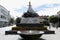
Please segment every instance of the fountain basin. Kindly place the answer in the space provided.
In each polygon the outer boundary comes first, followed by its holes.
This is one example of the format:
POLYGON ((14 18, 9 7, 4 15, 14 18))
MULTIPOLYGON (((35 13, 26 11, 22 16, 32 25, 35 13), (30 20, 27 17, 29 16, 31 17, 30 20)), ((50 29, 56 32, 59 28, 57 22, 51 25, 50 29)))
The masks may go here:
POLYGON ((39 32, 41 31, 23 31, 22 33, 21 31, 19 35, 25 40, 36 40, 40 38, 40 37, 44 34, 39 32))
POLYGON ((34 34, 28 35, 24 34, 20 34, 21 37, 26 40, 35 40, 39 39, 42 35, 43 34, 34 34))

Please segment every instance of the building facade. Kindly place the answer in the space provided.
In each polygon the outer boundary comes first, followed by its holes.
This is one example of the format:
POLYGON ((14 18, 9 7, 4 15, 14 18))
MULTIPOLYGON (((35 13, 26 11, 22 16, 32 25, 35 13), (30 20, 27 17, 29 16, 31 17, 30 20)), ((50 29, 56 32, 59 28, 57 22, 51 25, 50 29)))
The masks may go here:
POLYGON ((8 13, 10 13, 7 9, 0 5, 0 26, 7 26, 9 23, 10 18, 10 14, 8 13))

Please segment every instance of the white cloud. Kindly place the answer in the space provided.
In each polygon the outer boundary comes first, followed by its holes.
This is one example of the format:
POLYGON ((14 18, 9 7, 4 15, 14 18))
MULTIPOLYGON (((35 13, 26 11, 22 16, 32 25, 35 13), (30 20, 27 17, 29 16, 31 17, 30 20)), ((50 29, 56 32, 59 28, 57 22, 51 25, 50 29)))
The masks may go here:
POLYGON ((15 18, 20 17, 23 15, 22 13, 18 13, 12 10, 11 9, 11 13, 10 11, 11 16, 15 18))
POLYGON ((56 7, 58 8, 48 8, 44 10, 43 10, 36 12, 40 15, 51 15, 49 16, 53 15, 56 15, 59 10, 60 12, 60 7, 56 7))
MULTIPOLYGON (((4 6, 6 9, 10 10, 10 14, 15 17, 17 16, 21 16, 22 14, 23 13, 18 13, 14 11, 15 8, 19 8, 19 9, 23 7, 23 6, 27 7, 29 6, 27 6, 29 1, 31 1, 32 5, 32 7, 36 8, 37 7, 44 4, 51 4, 58 3, 59 5, 60 1, 60 0, 0 0, 0 5, 4 6)), ((46 15, 50 14, 48 15, 56 14, 56 12, 60 10, 60 7, 56 7, 58 8, 48 8, 45 10, 39 11, 37 12, 38 14, 43 15, 48 14, 46 15), (42 14, 40 14, 40 13, 41 13, 42 14)))
POLYGON ((27 6, 29 1, 31 1, 33 7, 35 7, 39 6, 43 4, 49 4, 56 3, 60 3, 60 0, 1 0, 0 3, 1 4, 7 8, 8 9, 15 8, 19 8, 23 6, 27 6))

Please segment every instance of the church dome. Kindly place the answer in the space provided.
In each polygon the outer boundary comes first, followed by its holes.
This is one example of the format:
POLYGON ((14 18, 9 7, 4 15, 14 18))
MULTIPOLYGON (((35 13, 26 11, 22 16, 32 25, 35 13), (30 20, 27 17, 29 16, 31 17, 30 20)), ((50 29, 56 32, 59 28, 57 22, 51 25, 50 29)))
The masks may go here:
POLYGON ((40 16, 36 13, 35 12, 32 8, 31 6, 31 2, 29 2, 29 6, 27 12, 26 12, 21 16, 24 17, 38 17, 40 16))

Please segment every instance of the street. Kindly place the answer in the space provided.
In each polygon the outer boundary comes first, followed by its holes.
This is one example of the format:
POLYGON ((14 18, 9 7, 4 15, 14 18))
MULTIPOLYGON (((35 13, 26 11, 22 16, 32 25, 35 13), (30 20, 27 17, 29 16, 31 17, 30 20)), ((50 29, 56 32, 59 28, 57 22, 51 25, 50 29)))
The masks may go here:
MULTIPOLYGON (((8 27, 4 27, 0 28, 0 40, 18 40, 23 39, 18 35, 5 35, 5 31, 10 30, 12 30, 10 29, 14 26, 6 26, 8 27)), ((57 34, 47 34, 49 35, 45 34, 41 36, 43 37, 40 38, 47 40, 60 40, 60 28, 56 29, 57 28, 52 28, 48 30, 55 30, 55 33, 57 34)))

